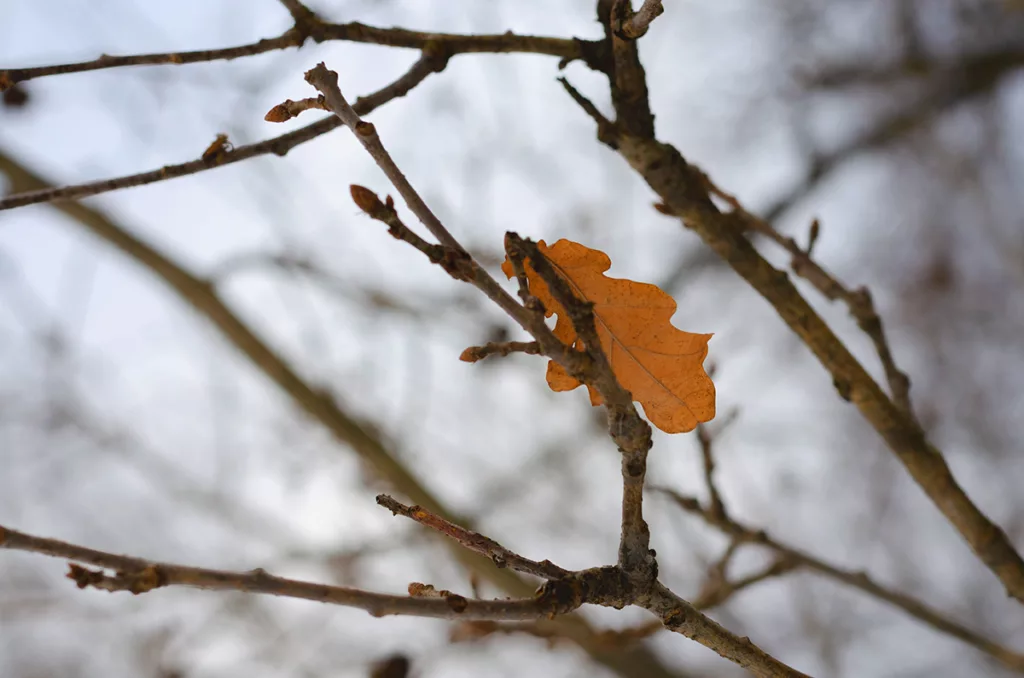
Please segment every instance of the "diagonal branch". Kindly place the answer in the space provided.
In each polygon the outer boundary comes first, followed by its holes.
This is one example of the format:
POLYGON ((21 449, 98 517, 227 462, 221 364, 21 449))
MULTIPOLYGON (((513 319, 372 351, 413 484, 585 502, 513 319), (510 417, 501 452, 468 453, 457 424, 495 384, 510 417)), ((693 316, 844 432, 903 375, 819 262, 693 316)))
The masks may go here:
POLYGON ((625 38, 636 39, 645 35, 653 21, 664 12, 663 0, 645 0, 638 11, 627 21, 621 26, 621 32, 625 38))
MULTIPOLYGON (((50 187, 33 190, 19 189, 12 195, 0 199, 0 211, 28 205, 63 200, 76 200, 124 188, 139 186, 198 173, 258 156, 272 154, 284 156, 293 148, 335 129, 342 124, 338 119, 332 116, 283 135, 252 144, 236 147, 219 155, 215 164, 202 158, 137 174, 62 187, 50 187)), ((353 108, 364 116, 391 100, 404 96, 431 74, 444 70, 448 59, 433 52, 424 52, 406 73, 389 85, 354 102, 353 108)))
MULTIPOLYGON (((615 48, 615 73, 609 78, 618 119, 614 122, 618 135, 610 140, 606 132, 599 138, 619 153, 661 198, 663 211, 679 218, 685 227, 697 233, 703 241, 773 306, 777 313, 813 353, 830 374, 839 394, 856 406, 944 516, 955 527, 979 559, 994 573, 1009 594, 1024 604, 1024 561, 1004 532, 977 507, 956 480, 941 453, 930 442, 912 415, 893 402, 794 286, 786 272, 777 270, 757 251, 745 235, 746 225, 740 214, 723 214, 710 199, 706 177, 699 169, 689 164, 678 150, 655 139, 648 106, 634 97, 647 89, 645 84, 636 80, 643 77, 634 41, 620 45, 610 30, 608 39, 615 48)), ((601 17, 608 25, 615 19, 606 15, 601 17)))
POLYGON ((383 145, 373 125, 363 120, 345 98, 338 87, 336 72, 328 70, 323 63, 306 73, 306 80, 320 91, 329 109, 348 127, 393 184, 408 206, 441 245, 431 245, 410 230, 398 216, 390 195, 384 203, 371 190, 355 185, 351 189, 355 203, 371 217, 387 224, 392 235, 408 242, 439 264, 454 278, 470 283, 481 291, 524 329, 537 339, 545 355, 565 363, 569 371, 579 371, 578 358, 559 341, 540 317, 520 304, 479 265, 433 213, 393 160, 383 145))
POLYGON ((808 281, 824 296, 831 301, 842 300, 860 328, 872 342, 881 361, 893 401, 915 425, 919 426, 910 401, 910 382, 908 376, 898 368, 885 334, 881 319, 875 310, 870 291, 864 287, 854 291, 847 288, 813 259, 810 255, 812 247, 818 236, 818 221, 812 227, 810 242, 806 250, 800 247, 793 238, 782 235, 768 222, 755 216, 746 210, 735 197, 724 192, 705 176, 705 180, 711 193, 725 201, 751 230, 766 237, 787 251, 791 257, 791 267, 794 273, 808 281))
POLYGON ((528 559, 509 550, 490 538, 457 525, 418 506, 407 506, 384 494, 379 494, 376 498, 377 503, 397 515, 401 515, 437 531, 454 540, 464 547, 491 559, 499 567, 508 567, 514 570, 549 580, 565 577, 572 573, 546 560, 539 562, 528 559))
POLYGON ((685 496, 671 489, 663 487, 653 487, 654 491, 669 497, 679 508, 702 519, 707 524, 743 543, 757 544, 769 548, 779 556, 780 561, 800 567, 855 589, 898 608, 929 627, 958 639, 991 656, 1015 671, 1024 672, 1024 652, 1017 652, 989 639, 942 614, 925 603, 909 595, 879 584, 866 573, 844 569, 776 539, 762 530, 745 525, 732 518, 715 512, 712 507, 704 505, 694 497, 685 496))
POLYGON ((326 68, 321 62, 317 67, 306 73, 306 80, 320 91, 324 98, 327 106, 353 133, 398 191, 411 210, 442 245, 463 253, 464 249, 434 214, 411 185, 384 147, 372 124, 361 120, 360 115, 347 101, 340 91, 337 73, 326 68))
POLYGON ((640 604, 660 618, 668 629, 698 641, 721 656, 740 665, 755 675, 764 678, 809 678, 806 675, 792 668, 761 649, 747 638, 738 636, 701 613, 695 606, 679 597, 662 584, 657 583, 646 601, 640 604))

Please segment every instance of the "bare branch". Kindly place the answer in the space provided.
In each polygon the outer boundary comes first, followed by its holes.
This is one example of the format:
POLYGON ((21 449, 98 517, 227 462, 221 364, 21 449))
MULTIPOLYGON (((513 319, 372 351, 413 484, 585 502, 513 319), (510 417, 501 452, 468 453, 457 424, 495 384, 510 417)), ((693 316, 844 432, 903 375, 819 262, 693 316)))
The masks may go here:
POLYGON ((541 351, 539 343, 535 341, 531 342, 507 341, 509 342, 490 342, 481 346, 472 346, 465 349, 460 356, 461 361, 474 363, 493 355, 505 357, 513 353, 524 353, 530 355, 538 355, 541 351))
POLYGON ((411 185, 383 146, 372 124, 361 120, 360 116, 346 100, 338 87, 338 77, 336 72, 328 70, 321 62, 318 66, 306 73, 306 80, 320 91, 328 106, 354 134, 395 187, 412 211, 441 244, 463 252, 464 250, 433 213, 411 185))
POLYGON ((990 640, 938 612, 920 600, 877 583, 866 572, 857 572, 841 568, 773 538, 764 531, 746 526, 731 518, 716 514, 710 507, 704 506, 695 498, 686 496, 665 487, 653 487, 654 491, 668 496, 678 507, 702 519, 708 524, 742 542, 762 545, 776 552, 781 561, 795 567, 801 567, 856 589, 890 604, 938 631, 955 637, 998 660, 1011 669, 1024 672, 1024 653, 1014 651, 990 640))
POLYGON ((701 449, 703 466, 706 486, 708 490, 712 511, 721 516, 726 516, 726 510, 713 477, 715 466, 712 445, 712 438, 705 425, 698 424, 696 431, 698 441, 701 449))
POLYGON ((301 46, 305 38, 294 29, 290 29, 279 36, 265 39, 249 44, 226 48, 177 52, 144 54, 121 56, 102 55, 94 60, 46 66, 0 70, 0 91, 6 90, 21 82, 48 76, 78 73, 129 66, 158 65, 172 64, 179 65, 240 58, 288 48, 301 46))
POLYGON ((278 123, 287 121, 296 117, 306 110, 327 110, 322 97, 311 97, 296 101, 288 99, 272 108, 264 117, 265 121, 278 123))
POLYGON ((699 595, 693 602, 694 607, 703 610, 722 605, 734 595, 750 587, 769 579, 784 575, 800 567, 799 563, 784 556, 778 556, 775 560, 759 571, 737 580, 730 580, 726 574, 726 567, 732 556, 743 542, 739 540, 735 540, 730 543, 729 548, 720 560, 713 565, 699 595))
POLYGON ((844 302, 861 329, 871 340, 881 361, 894 402, 904 411, 905 415, 918 425, 909 397, 910 381, 906 374, 897 367, 883 329, 882 322, 874 308, 870 292, 863 287, 855 291, 849 290, 810 256, 810 250, 819 233, 812 226, 812 235, 807 250, 801 248, 794 239, 782 235, 768 222, 749 213, 735 197, 724 192, 705 176, 710 192, 731 206, 734 212, 754 231, 766 237, 785 249, 791 256, 791 267, 796 274, 807 280, 827 298, 832 301, 839 299, 844 302))
POLYGON ((296 25, 300 26, 316 19, 315 14, 300 0, 278 0, 291 15, 296 25))
POLYGON ((355 22, 340 24, 322 22, 311 13, 298 24, 279 36, 236 47, 192 51, 118 56, 101 55, 96 60, 48 66, 0 70, 0 92, 18 83, 37 78, 55 75, 76 73, 129 66, 172 64, 179 65, 239 58, 302 45, 308 36, 317 42, 342 41, 365 43, 430 51, 449 56, 468 53, 531 53, 560 57, 563 64, 588 57, 588 42, 580 40, 515 34, 511 32, 492 35, 467 35, 421 32, 395 28, 379 28, 355 22))
MULTIPOLYGON (((283 157, 293 148, 339 127, 342 123, 335 117, 331 116, 283 135, 252 144, 236 147, 219 155, 216 163, 212 164, 201 158, 177 165, 171 165, 142 173, 70 186, 21 191, 0 199, 0 211, 33 204, 63 200, 76 200, 124 188, 139 186, 197 173, 262 155, 273 154, 283 157)), ((447 62, 446 58, 424 53, 403 76, 375 93, 357 99, 352 108, 364 115, 394 99, 405 95, 432 73, 443 71, 447 62)))
POLYGON ((566 347, 545 324, 543 316, 520 304, 479 265, 433 213, 395 163, 379 138, 373 125, 360 119, 358 113, 346 101, 337 84, 337 73, 329 70, 322 63, 306 73, 306 80, 321 92, 327 105, 352 132, 396 188, 410 209, 441 243, 441 247, 427 243, 407 227, 398 216, 392 199, 388 196, 386 201, 382 201, 371 190, 355 185, 351 189, 355 203, 372 218, 387 224, 392 235, 408 242, 426 255, 432 262, 440 265, 454 278, 474 285, 538 341, 544 355, 559 362, 571 373, 580 373, 582 356, 566 347))
POLYGON ((627 21, 622 25, 621 30, 622 35, 631 39, 636 39, 643 36, 648 30, 652 22, 665 11, 662 0, 644 0, 640 9, 627 21))
POLYGON ((128 591, 136 595, 167 586, 179 586, 209 590, 255 593, 302 599, 365 610, 373 616, 400 615, 461 620, 532 620, 544 618, 550 611, 539 598, 520 600, 477 600, 456 596, 433 598, 391 595, 344 587, 313 583, 277 577, 259 569, 246 572, 233 572, 156 562, 134 557, 118 555, 56 540, 31 535, 0 526, 0 548, 26 551, 88 564, 103 568, 97 572, 71 563, 68 576, 81 588, 92 587, 110 591, 128 591), (108 574, 103 570, 113 570, 114 574, 108 574))
POLYGON ((546 560, 537 562, 519 555, 505 548, 495 541, 474 531, 463 528, 418 506, 407 506, 384 494, 376 496, 377 503, 395 514, 409 518, 425 526, 438 531, 457 542, 465 548, 489 558, 500 568, 505 567, 545 579, 557 579, 568 576, 572 573, 546 560))
POLYGON ((808 678, 804 674, 788 666, 761 649, 747 638, 738 636, 704 615, 691 604, 676 595, 658 582, 645 602, 639 603, 660 618, 668 629, 681 634, 715 651, 723 657, 738 664, 757 676, 768 678, 808 678))
MULTIPOLYGON (((605 31, 604 47, 611 53, 612 67, 608 73, 612 101, 616 114, 616 125, 623 133, 645 139, 654 137, 654 117, 650 109, 645 70, 638 57, 637 41, 623 36, 622 26, 629 21, 631 12, 631 0, 598 0, 598 17, 605 31)), ((601 138, 604 143, 610 142, 601 138)))
MULTIPOLYGON (((348 446, 398 491, 438 514, 451 517, 452 513, 403 465, 397 461, 372 426, 343 410, 333 398, 305 380, 276 352, 264 343, 225 303, 212 285, 188 271, 135 236, 101 212, 73 201, 54 205, 89 232, 105 241, 162 279, 182 300, 208 319, 230 343, 297 405, 329 430, 340 443, 348 446)), ((464 565, 513 595, 527 595, 531 589, 512 572, 495 570, 490 563, 456 547, 453 551, 464 565)), ((16 190, 45 188, 46 183, 10 158, 0 153, 0 170, 8 176, 16 190)))
POLYGON ((855 405, 945 517, 956 528, 979 559, 994 573, 1009 594, 1024 604, 1024 561, 1001 528, 986 516, 959 485, 940 452, 929 441, 913 416, 891 400, 855 357, 797 290, 785 272, 775 269, 744 236, 748 225, 739 214, 723 214, 712 202, 706 177, 672 146, 656 140, 647 97, 645 79, 634 42, 619 40, 610 28, 614 20, 607 0, 600 0, 599 11, 609 12, 601 15, 614 56, 614 71, 609 78, 617 116, 615 123, 618 134, 610 139, 599 135, 599 139, 617 151, 660 197, 663 212, 677 216, 685 227, 695 232, 772 306, 831 375, 838 393, 855 405))

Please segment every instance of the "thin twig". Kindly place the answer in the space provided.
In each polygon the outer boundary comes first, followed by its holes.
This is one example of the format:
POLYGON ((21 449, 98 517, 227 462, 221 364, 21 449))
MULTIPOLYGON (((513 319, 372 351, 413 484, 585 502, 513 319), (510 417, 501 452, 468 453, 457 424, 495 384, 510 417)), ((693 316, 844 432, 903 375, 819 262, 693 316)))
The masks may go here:
POLYGON ((0 70, 0 91, 4 91, 19 83, 48 76, 78 73, 129 66, 160 65, 170 64, 179 65, 224 60, 230 60, 300 46, 305 38, 292 28, 279 36, 260 40, 253 43, 227 48, 120 56, 102 55, 94 60, 45 66, 0 70))
POLYGON ((460 356, 461 361, 474 363, 493 355, 505 357, 513 353, 524 353, 530 355, 539 355, 541 350, 538 342, 505 341, 507 342, 489 342, 481 346, 472 346, 465 349, 460 356))
POLYGON ((702 454, 702 462, 706 486, 709 494, 711 510, 722 516, 726 516, 726 510, 713 477, 715 466, 712 445, 712 437, 704 424, 698 424, 696 431, 698 441, 702 454))
POLYGON ((931 628, 959 639, 998 660, 1008 667, 1024 673, 1024 653, 1014 651, 990 640, 940 613, 918 599, 879 584, 866 573, 841 568, 773 538, 764 531, 750 528, 729 517, 716 514, 696 498, 687 496, 665 487, 653 487, 652 489, 668 497, 679 507, 689 513, 699 517, 712 526, 740 541, 764 546, 776 552, 783 561, 795 567, 801 567, 856 589, 898 608, 931 628))
MULTIPOLYGON (((456 243, 456 248, 428 243, 409 228, 399 217, 391 195, 382 202, 377 195, 365 187, 353 185, 349 188, 354 202, 370 217, 388 225, 389 233, 398 239, 407 242, 427 256, 431 262, 439 265, 455 279, 472 284, 538 340, 545 355, 564 353, 567 349, 546 325, 542 316, 538 316, 519 304, 449 234, 449 240, 456 243)), ((406 184, 411 195, 415 196, 414 203, 423 201, 411 186, 406 184)), ((387 157, 389 164, 394 165, 381 145, 380 152, 387 157)), ((442 232, 447 233, 442 225, 442 232)))
POLYGON ((393 160, 381 141, 373 125, 360 119, 359 115, 346 101, 338 86, 337 73, 329 70, 322 63, 306 73, 306 80, 320 91, 328 106, 363 146, 390 180, 411 210, 442 245, 442 249, 425 242, 401 221, 390 196, 383 202, 371 190, 355 185, 351 189, 355 203, 372 218, 387 224, 392 235, 411 243, 433 262, 440 264, 453 278, 473 284, 538 341, 544 355, 562 364, 570 373, 579 372, 583 357, 563 344, 545 324, 543 316, 520 304, 479 265, 433 213, 393 160))
MULTIPOLYGON (((799 567, 799 565, 781 555, 764 568, 750 575, 733 581, 723 579, 714 586, 706 586, 691 605, 701 611, 720 606, 736 594, 768 579, 780 576, 799 567)), ((573 639, 565 635, 565 629, 542 627, 536 623, 483 622, 466 622, 453 628, 451 638, 454 643, 478 639, 496 633, 510 634, 517 633, 553 641, 573 639)), ((619 630, 604 630, 595 632, 592 642, 605 650, 626 647, 665 630, 666 626, 660 619, 619 630)), ((713 568, 717 570, 720 563, 727 559, 723 557, 713 568)))
POLYGON ((434 214, 411 185, 384 147, 372 123, 361 120, 359 113, 347 102, 338 85, 338 77, 336 72, 328 70, 324 64, 320 64, 306 73, 306 80, 320 91, 328 106, 354 134, 398 191, 410 209, 441 244, 464 252, 464 249, 434 214))
MULTIPOLYGON (((237 147, 219 156, 215 165, 200 159, 136 174, 75 185, 17 192, 0 200, 0 211, 33 204, 66 200, 76 200, 124 188, 139 186, 197 173, 262 155, 273 154, 283 157, 293 148, 333 130, 342 124, 336 117, 331 116, 288 133, 256 143, 237 147)), ((445 58, 424 53, 400 78, 378 91, 356 100, 352 107, 362 115, 368 114, 380 106, 396 98, 404 96, 432 73, 443 71, 447 62, 445 58)))
POLYGON ((287 121, 296 117, 306 110, 327 110, 322 97, 311 97, 296 101, 288 99, 272 108, 264 117, 265 121, 278 123, 287 121))
POLYGON ((42 77, 130 66, 172 64, 179 65, 239 58, 302 45, 308 36, 319 42, 328 41, 344 41, 423 50, 433 49, 449 56, 470 53, 531 53, 560 57, 563 64, 576 59, 586 59, 589 53, 587 41, 580 40, 515 34, 511 32, 489 35, 467 35, 423 32, 394 28, 379 28, 355 22, 340 24, 322 22, 314 17, 278 36, 235 47, 192 51, 114 56, 104 55, 89 61, 36 67, 0 70, 0 92, 18 83, 42 77))
POLYGON ((881 361, 894 402, 917 424, 909 396, 910 382, 906 374, 897 367, 880 318, 875 309, 868 289, 849 290, 810 256, 809 250, 817 238, 816 233, 807 249, 803 249, 793 238, 783 236, 767 221, 757 217, 746 210, 738 199, 722 190, 705 175, 710 192, 725 201, 749 227, 785 249, 791 256, 791 267, 795 273, 808 281, 822 294, 831 301, 838 300, 843 301, 861 329, 871 340, 881 361))
POLYGON ((543 602, 537 598, 518 600, 475 600, 453 595, 436 598, 391 595, 344 587, 313 583, 278 577, 259 569, 246 572, 233 572, 165 563, 105 552, 57 540, 35 536, 0 526, 0 548, 32 552, 103 568, 97 572, 71 563, 68 575, 81 588, 92 587, 108 591, 128 591, 136 595, 167 586, 179 586, 209 590, 247 592, 303 599, 365 610, 373 616, 398 615, 464 620, 533 620, 543 618, 550 612, 543 602))
POLYGON ((626 37, 632 39, 636 39, 643 36, 648 30, 652 22, 665 11, 662 0, 644 0, 640 9, 627 21, 621 26, 621 33, 626 37))
POLYGON ((416 505, 408 506, 385 494, 381 494, 376 497, 376 502, 396 515, 401 515, 439 532, 456 541, 465 548, 490 558, 499 568, 505 567, 545 579, 560 579, 572 573, 546 560, 539 562, 528 559, 509 550, 493 540, 476 532, 461 527, 416 505))
MULTIPOLYGON (((707 579, 698 597, 693 601, 693 605, 701 610, 719 606, 736 594, 750 587, 769 579, 781 576, 800 567, 799 562, 780 556, 759 571, 736 580, 731 580, 726 577, 724 567, 719 571, 717 562, 714 571, 714 576, 707 579)), ((742 543, 734 540, 730 545, 734 550, 742 543)))
MULTIPOLYGON (((231 310, 212 285, 144 242, 102 212, 75 202, 64 202, 54 206, 89 232, 103 240, 157 276, 179 295, 180 299, 208 319, 220 334, 297 405, 325 427, 337 440, 367 462, 390 485, 416 502, 441 515, 454 516, 407 468, 396 459, 372 426, 351 414, 330 396, 300 376, 285 358, 271 348, 231 310)), ((463 564, 514 596, 528 595, 532 589, 510 571, 497 570, 487 562, 460 548, 452 549, 463 564)), ((15 188, 30 189, 47 187, 46 182, 0 152, 0 172, 6 174, 15 188)))
POLYGON ((469 280, 472 273, 468 254, 460 247, 437 245, 427 242, 407 226, 398 215, 390 195, 382 202, 372 190, 358 185, 350 185, 350 193, 356 205, 369 216, 388 225, 390 234, 397 239, 406 242, 425 255, 433 264, 440 264, 456 279, 469 280))

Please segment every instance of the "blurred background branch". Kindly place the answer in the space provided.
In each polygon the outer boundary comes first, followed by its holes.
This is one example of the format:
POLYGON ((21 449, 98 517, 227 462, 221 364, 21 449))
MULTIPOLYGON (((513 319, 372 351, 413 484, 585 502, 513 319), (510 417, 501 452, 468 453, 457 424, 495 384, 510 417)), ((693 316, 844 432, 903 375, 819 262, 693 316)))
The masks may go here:
MULTIPOLYGON (((120 2, 86 11, 64 0, 19 4, 5 18, 0 54, 4 69, 82 62, 101 54, 168 54, 205 45, 251 45, 307 22, 304 47, 188 67, 144 66, 23 82, 2 92, 0 144, 7 162, 94 199, 0 212, 0 522, 82 543, 236 570, 271 564, 287 577, 404 591, 411 577, 453 590, 503 596, 501 583, 462 566, 441 543, 375 514, 372 495, 394 486, 366 456, 341 454, 333 426, 380 450, 449 509, 513 549, 573 568, 613 560, 618 536, 618 461, 583 396, 546 393, 539 359, 515 354, 469 366, 457 360, 465 346, 525 340, 504 319, 356 216, 345 187, 381 179, 355 145, 335 135, 301 146, 329 120, 271 139, 262 113, 300 91, 301 73, 320 60, 339 64, 345 91, 375 91, 383 81, 416 85, 416 95, 372 114, 393 155, 452 231, 479 260, 497 266, 506 229, 551 242, 565 236, 610 252, 616 276, 667 284, 679 303, 678 326, 712 333, 720 412, 739 412, 726 431, 712 426, 718 510, 703 499, 693 515, 661 500, 645 505, 665 583, 712 610, 718 621, 820 676, 1017 676, 1023 618, 834 391, 769 310, 704 247, 649 207, 652 199, 628 169, 600 147, 555 80, 559 57, 581 56, 565 72, 585 92, 599 91, 586 64, 601 65, 592 6, 311 0, 307 3, 184 2, 173 9, 120 2), (500 36, 510 29, 517 36, 556 36, 544 56, 479 54, 450 61, 442 79, 423 41, 435 33, 500 36), (195 323, 194 305, 82 228, 75 218, 104 219, 178 268, 164 271, 216 313, 212 323, 195 323), (231 316, 305 387, 313 415, 215 329, 231 316), (327 25, 400 26, 412 52, 318 37, 304 6, 327 25), (122 177, 186 156, 198 173, 168 183, 156 169, 113 193, 95 177, 122 177), (221 133, 233 144, 211 169, 198 155, 221 133), (739 543, 711 514, 769 542, 739 543)), ((775 0, 757 3, 670 3, 640 41, 659 133, 782 235, 802 244, 815 216, 821 225, 813 257, 852 289, 869 286, 896 363, 912 377, 916 414, 969 493, 1020 548, 1024 541, 1023 468, 1017 432, 1023 397, 1024 272, 1023 15, 1013 2, 965 0, 775 0)), ((366 617, 279 601, 166 593, 160 602, 69 590, 60 567, 6 554, 0 577, 0 672, 5 675, 300 676, 432 675, 742 675, 720 658, 622 611, 587 610, 579 623, 465 630, 474 642, 457 642, 459 626, 366 617)), ((656 438, 649 477, 681 498, 706 497, 703 442, 696 436, 656 438)), ((807 288, 807 296, 868 366, 875 349, 846 316, 807 288)), ((773 265, 786 267, 790 254, 750 235, 773 265)), ((29 185, 8 179, 5 206, 29 185)))

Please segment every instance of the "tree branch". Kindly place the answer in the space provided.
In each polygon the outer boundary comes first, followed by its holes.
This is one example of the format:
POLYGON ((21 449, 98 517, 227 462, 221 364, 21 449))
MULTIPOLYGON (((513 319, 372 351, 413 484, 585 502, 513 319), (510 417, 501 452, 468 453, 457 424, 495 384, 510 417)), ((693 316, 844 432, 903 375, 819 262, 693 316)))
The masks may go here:
POLYGON ((662 0, 644 0, 640 9, 627 21, 621 26, 621 32, 625 38, 636 39, 645 35, 653 21, 664 12, 664 8, 662 0))
POLYGON ((623 482, 622 513, 618 565, 639 583, 652 581, 657 575, 657 564, 649 547, 650 533, 642 514, 643 491, 647 465, 647 456, 652 444, 650 425, 640 417, 633 403, 632 395, 619 384, 603 351, 597 332, 591 303, 578 299, 566 281, 558 274, 533 242, 509 233, 510 253, 530 262, 532 267, 548 286, 553 296, 565 311, 584 347, 591 364, 584 372, 580 380, 593 386, 600 394, 607 409, 609 433, 621 453, 621 471, 623 482))
POLYGON ((235 59, 293 47, 300 47, 305 38, 296 30, 290 29, 276 37, 263 39, 253 43, 233 47, 192 51, 113 56, 104 54, 93 60, 45 66, 0 70, 0 91, 4 91, 22 82, 49 76, 79 73, 129 66, 160 65, 170 64, 179 65, 235 59))
POLYGON ((316 15, 300 0, 279 0, 280 4, 287 10, 292 17, 296 26, 304 25, 312 20, 316 20, 316 15))
POLYGON ((422 50, 435 50, 448 56, 470 53, 530 53, 561 57, 563 65, 577 59, 587 59, 592 44, 582 40, 514 34, 510 32, 491 35, 469 35, 423 32, 394 28, 379 28, 356 22, 342 24, 322 22, 311 12, 307 15, 300 12, 303 21, 279 36, 236 47, 192 51, 115 56, 103 55, 90 61, 35 67, 0 70, 0 92, 21 82, 43 77, 131 66, 172 64, 179 65, 233 59, 302 45, 309 36, 317 42, 345 41, 422 50))
MULTIPOLYGON (((331 116, 283 135, 252 144, 237 147, 218 155, 215 164, 201 158, 181 164, 167 166, 142 173, 69 186, 29 190, 14 188, 16 192, 0 200, 0 211, 28 205, 63 200, 76 200, 124 188, 139 186, 198 173, 258 156, 272 154, 284 156, 293 148, 339 127, 341 123, 336 117, 331 116)), ((447 57, 425 52, 406 73, 389 85, 367 96, 358 98, 352 107, 363 115, 396 98, 404 96, 433 72, 441 72, 447 64, 447 57)))
POLYGON ((460 360, 467 362, 477 362, 493 355, 507 356, 513 353, 524 353, 530 355, 538 355, 541 351, 539 343, 535 341, 531 342, 507 341, 509 342, 490 342, 481 346, 473 346, 466 348, 460 356, 460 360))
POLYGON ((436 597, 398 596, 351 588, 306 582, 274 576, 260 569, 244 572, 232 572, 158 562, 105 552, 61 541, 31 535, 0 526, 0 548, 32 552, 93 565, 103 569, 95 571, 70 563, 68 576, 81 588, 91 587, 109 591, 128 591, 136 595, 167 586, 178 586, 208 590, 265 594, 313 601, 361 609, 375 616, 400 615, 458 620, 500 620, 519 621, 542 619, 550 613, 548 605, 538 597, 520 600, 477 600, 455 595, 436 597), (102 570, 113 570, 116 574, 110 575, 102 570))
MULTIPOLYGON (((108 243, 162 279, 180 298, 212 323, 226 340, 248 359, 301 409, 327 428, 340 443, 348 446, 399 492, 440 515, 452 517, 452 513, 401 464, 386 447, 372 427, 343 411, 332 397, 304 380, 285 360, 268 346, 226 305, 212 285, 190 272, 133 235, 101 212, 74 202, 66 202, 54 206, 91 233, 108 243)), ((466 566, 514 595, 526 595, 531 589, 509 571, 496 571, 490 563, 461 549, 454 549, 455 556, 466 566)), ((10 158, 0 153, 0 170, 8 176, 15 188, 43 188, 46 183, 10 158)))
POLYGON ((831 301, 842 300, 861 329, 871 340, 882 364, 893 400, 915 426, 919 425, 910 400, 910 381, 907 375, 898 368, 885 334, 881 319, 874 308, 873 301, 868 288, 862 287, 855 291, 849 290, 809 255, 818 234, 816 221, 812 229, 812 235, 807 250, 801 248, 794 239, 782 235, 768 222, 749 213, 734 196, 727 194, 715 185, 709 178, 705 177, 711 193, 728 203, 736 214, 753 230, 779 245, 791 255, 791 267, 794 272, 812 284, 824 296, 831 301))
POLYGON ((809 678, 806 675, 788 666, 761 649, 746 637, 737 636, 724 627, 704 615, 692 605, 672 592, 662 584, 657 583, 647 599, 638 603, 659 617, 668 629, 681 634, 713 650, 723 657, 738 664, 755 675, 764 678, 809 678))
MULTIPOLYGON (((853 403, 883 439, 929 498, 964 538, 977 556, 1000 579, 1008 594, 1024 604, 1024 561, 1001 529, 984 515, 959 485, 941 454, 929 441, 913 417, 892 401, 797 290, 786 273, 770 265, 745 237, 745 222, 739 214, 722 214, 711 200, 705 175, 686 161, 676 148, 655 139, 648 105, 636 98, 646 91, 635 42, 621 44, 610 29, 608 39, 615 50, 615 71, 609 79, 617 115, 615 139, 601 134, 601 140, 619 153, 661 198, 663 211, 678 217, 685 227, 693 231, 776 309, 777 313, 803 341, 831 375, 840 395, 853 403)), ((615 17, 601 16, 610 27, 615 17)))
POLYGON ((772 537, 764 531, 747 526, 729 517, 716 513, 711 507, 703 505, 698 499, 683 495, 666 487, 653 487, 654 491, 669 497, 679 508, 702 519, 707 524, 744 543, 757 544, 775 551, 783 561, 806 569, 872 596, 899 609, 933 629, 959 639, 996 659, 1012 670, 1024 672, 1024 653, 1016 652, 989 639, 938 612, 920 600, 877 583, 867 573, 848 570, 829 563, 772 537))
MULTIPOLYGON (((591 304, 577 298, 565 280, 558 275, 533 242, 507 232, 505 246, 517 272, 527 259, 565 310, 586 350, 577 351, 559 341, 543 321, 543 315, 518 303, 493 281, 432 213, 386 151, 373 126, 360 120, 345 100, 337 84, 337 74, 321 63, 306 74, 307 81, 319 90, 329 108, 343 120, 389 178, 410 208, 442 245, 432 245, 421 240, 399 218, 390 195, 384 202, 369 189, 353 185, 352 194, 357 206, 373 218, 387 224, 392 235, 413 245, 455 278, 475 285, 535 337, 544 354, 562 365, 573 376, 593 386, 601 394, 608 412, 609 432, 622 453, 623 497, 619 565, 575 572, 556 580, 549 580, 543 598, 552 600, 555 608, 567 610, 584 603, 616 606, 636 604, 657 614, 665 624, 761 676, 804 676, 759 649, 747 639, 735 636, 657 582, 657 565, 654 552, 649 549, 649 530, 641 512, 647 453, 651 445, 651 427, 636 413, 631 394, 619 385, 600 347, 591 304)), ((478 542, 478 537, 448 523, 436 527, 474 549, 490 553, 501 545, 478 542)), ((433 518, 392 501, 384 504, 400 512, 417 513, 428 524, 433 518)), ((528 290, 520 290, 528 304, 528 290)))
POLYGON ((306 73, 306 80, 321 92, 329 109, 351 130, 356 138, 364 147, 398 191, 410 209, 442 245, 460 252, 466 252, 433 213, 412 186, 393 160, 382 144, 372 124, 361 120, 359 113, 348 103, 339 89, 337 72, 328 70, 322 62, 318 66, 306 73))
POLYGON ((457 525, 418 506, 407 506, 384 494, 379 494, 376 498, 377 503, 397 515, 401 515, 437 531, 454 540, 467 549, 491 559, 498 568, 506 567, 541 578, 551 580, 568 576, 572 573, 546 560, 539 562, 528 559, 509 550, 490 538, 457 525))
MULTIPOLYGON (((108 242, 164 280, 180 297, 212 322, 229 342, 245 355, 299 406, 367 461, 398 491, 435 513, 450 519, 453 515, 392 457, 372 428, 346 415, 332 399, 305 382, 226 307, 213 287, 133 236, 102 213, 74 202, 53 205, 95 235, 108 242)), ((572 639, 598 662, 628 678, 678 678, 650 650, 641 646, 610 652, 594 640, 594 635, 585 619, 577 616, 561 616, 556 619, 541 618, 537 623, 552 628, 572 639)), ((450 542, 455 556, 467 569, 513 596, 523 598, 534 594, 534 589, 512 571, 495 568, 492 563, 450 542)), ((8 175, 15 190, 36 190, 48 187, 44 181, 1 153, 0 170, 8 175)), ((546 325, 531 312, 523 308, 522 316, 544 340, 547 350, 556 351, 561 344, 546 325)), ((494 294, 505 294, 503 289, 488 276, 489 283, 476 281, 494 294)), ((553 605, 557 607, 558 600, 545 599, 544 609, 551 614, 553 605)), ((512 307, 521 308, 510 296, 512 307)))

